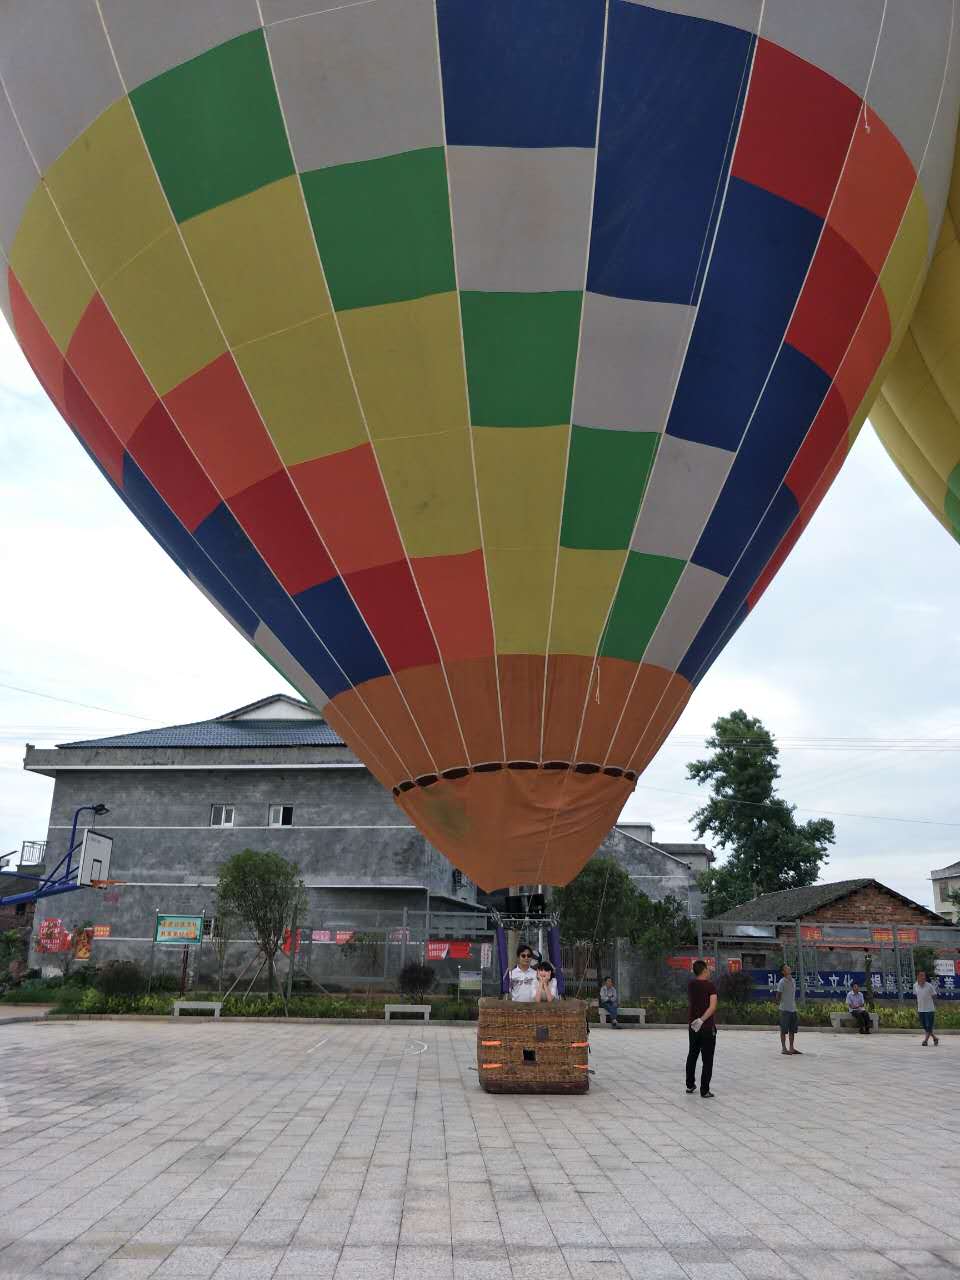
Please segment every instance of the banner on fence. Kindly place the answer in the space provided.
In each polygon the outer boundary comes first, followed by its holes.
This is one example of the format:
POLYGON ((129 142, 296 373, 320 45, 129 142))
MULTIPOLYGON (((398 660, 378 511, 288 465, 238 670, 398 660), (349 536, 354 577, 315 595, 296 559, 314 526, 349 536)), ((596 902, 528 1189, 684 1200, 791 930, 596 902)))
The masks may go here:
MULTIPOLYGON (((839 971, 835 970, 804 973, 804 995, 814 998, 823 998, 843 1001, 855 981, 863 988, 866 974, 862 971, 839 971)), ((943 999, 960 999, 960 974, 929 976, 937 997, 943 999)), ((897 983, 895 974, 874 972, 870 976, 870 986, 874 995, 883 998, 895 998, 897 994, 897 983)), ((748 970, 753 982, 755 994, 773 997, 780 973, 767 970, 748 970)), ((902 979, 902 995, 913 999, 912 980, 905 976, 902 979)))
MULTIPOLYGON (((669 968, 680 970, 691 971, 693 964, 698 958, 697 956, 674 955, 666 957, 666 963, 669 968)), ((716 958, 712 956, 701 957, 706 961, 709 972, 714 973, 717 967, 716 958)))
POLYGON ((470 959, 472 954, 470 941, 446 941, 432 940, 426 942, 426 960, 459 959, 470 959))
MULTIPOLYGON (((289 956, 290 952, 290 929, 286 928, 283 935, 283 939, 281 947, 283 954, 289 956)), ((296 931, 295 948, 295 954, 299 954, 301 947, 303 932, 299 927, 296 931)))

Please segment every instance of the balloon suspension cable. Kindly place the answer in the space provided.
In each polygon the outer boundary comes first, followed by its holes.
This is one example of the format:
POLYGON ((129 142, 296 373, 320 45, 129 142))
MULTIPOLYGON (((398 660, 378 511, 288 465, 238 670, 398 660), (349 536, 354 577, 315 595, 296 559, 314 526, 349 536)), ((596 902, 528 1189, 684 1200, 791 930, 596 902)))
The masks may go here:
POLYGON ((587 961, 580 978, 577 989, 576 998, 580 998, 590 960, 595 954, 597 937, 611 869, 614 861, 609 858, 597 912, 596 922, 588 953, 587 961))

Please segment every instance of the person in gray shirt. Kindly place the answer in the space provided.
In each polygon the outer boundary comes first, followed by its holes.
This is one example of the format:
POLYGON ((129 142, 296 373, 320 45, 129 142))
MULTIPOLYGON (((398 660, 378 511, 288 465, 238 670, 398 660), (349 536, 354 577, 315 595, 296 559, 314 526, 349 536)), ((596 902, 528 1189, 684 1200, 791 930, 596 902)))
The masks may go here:
POLYGON ((781 1047, 782 1054, 788 1056, 800 1056, 800 1051, 794 1047, 794 1041, 798 1028, 798 1016, 796 1000, 796 981, 792 974, 790 966, 785 964, 781 969, 782 975, 775 988, 779 997, 779 1020, 781 1047))

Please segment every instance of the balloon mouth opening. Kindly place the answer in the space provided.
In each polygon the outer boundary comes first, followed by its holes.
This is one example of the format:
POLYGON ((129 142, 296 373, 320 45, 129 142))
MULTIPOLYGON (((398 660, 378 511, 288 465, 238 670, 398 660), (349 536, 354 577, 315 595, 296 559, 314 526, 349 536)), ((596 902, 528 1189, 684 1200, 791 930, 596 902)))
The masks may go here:
POLYGON ((425 789, 443 781, 456 781, 474 774, 494 773, 505 769, 517 772, 537 771, 546 772, 570 771, 576 774, 585 775, 602 774, 608 777, 635 782, 639 776, 636 771, 614 766, 604 766, 591 762, 577 762, 558 760, 550 760, 541 762, 529 760, 483 762, 474 766, 449 768, 438 773, 422 775, 414 779, 407 779, 392 787, 393 796, 399 796, 417 788, 425 789))

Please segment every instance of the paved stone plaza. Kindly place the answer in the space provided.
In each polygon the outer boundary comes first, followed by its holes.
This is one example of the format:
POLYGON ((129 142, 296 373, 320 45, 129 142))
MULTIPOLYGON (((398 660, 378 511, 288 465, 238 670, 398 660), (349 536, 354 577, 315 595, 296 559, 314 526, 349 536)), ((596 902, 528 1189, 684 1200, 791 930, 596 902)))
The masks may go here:
POLYGON ((25 1023, 0 1027, 0 1280, 52 1277, 105 1280, 262 1280, 309 1276, 317 1280, 555 1280, 622 1280, 903 1277, 925 1280, 960 1275, 960 1126, 955 1105, 960 1037, 923 1050, 918 1037, 805 1034, 802 1059, 780 1057, 777 1031, 720 1031, 712 1102, 683 1093, 684 1031, 675 1028, 594 1033, 592 1091, 585 1098, 485 1096, 476 1085, 474 1028, 190 1022, 25 1023))

